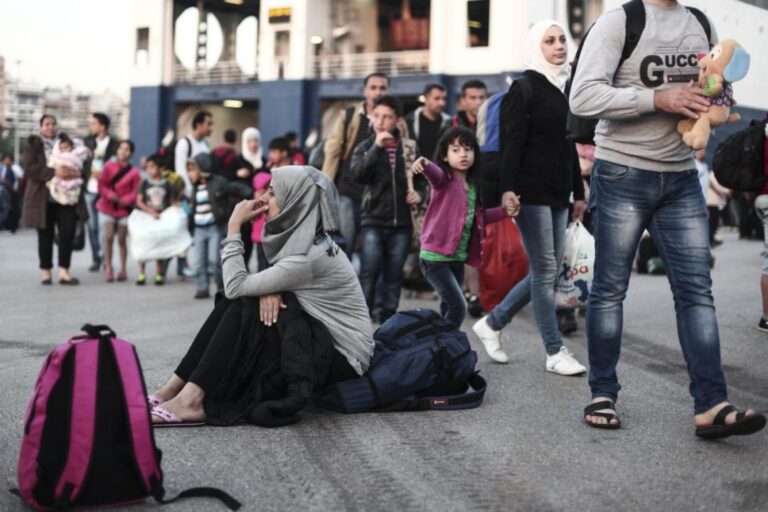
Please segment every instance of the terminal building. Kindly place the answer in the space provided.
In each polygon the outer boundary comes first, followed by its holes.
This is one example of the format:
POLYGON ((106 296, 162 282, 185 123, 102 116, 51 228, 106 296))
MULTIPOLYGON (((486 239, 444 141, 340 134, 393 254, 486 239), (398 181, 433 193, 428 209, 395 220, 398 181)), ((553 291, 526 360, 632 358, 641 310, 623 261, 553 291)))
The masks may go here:
MULTIPOLYGON (((138 156, 154 152, 170 129, 179 137, 190 131, 193 113, 201 108, 214 113, 215 128, 211 144, 220 144, 225 129, 232 128, 239 132, 250 125, 261 129, 264 141, 288 131, 296 131, 302 139, 315 130, 324 131, 340 108, 361 97, 362 78, 372 72, 386 72, 391 78, 391 93, 401 98, 406 107, 416 107, 425 84, 439 81, 448 89, 449 111, 454 111, 462 83, 471 78, 483 79, 491 93, 506 88, 506 79, 523 71, 523 47, 528 26, 543 18, 554 18, 567 27, 571 54, 590 25, 605 10, 620 7, 624 0, 135 0, 135 50, 131 64, 130 137, 136 142, 138 156)), ((707 12, 721 39, 735 38, 752 54, 752 68, 747 78, 735 86, 738 108, 745 118, 762 118, 768 108, 765 86, 768 81, 768 0, 690 0, 683 2, 707 12)))

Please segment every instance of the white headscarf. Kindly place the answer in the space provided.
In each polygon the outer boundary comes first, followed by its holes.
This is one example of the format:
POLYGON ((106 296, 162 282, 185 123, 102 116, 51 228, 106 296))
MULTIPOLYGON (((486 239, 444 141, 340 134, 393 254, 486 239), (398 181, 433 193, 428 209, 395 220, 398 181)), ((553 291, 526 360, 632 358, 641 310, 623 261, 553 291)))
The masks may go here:
POLYGON ((260 131, 256 128, 250 127, 244 130, 241 138, 242 150, 242 154, 243 158, 252 164, 256 170, 260 169, 264 166, 263 157, 263 144, 260 144, 257 152, 251 152, 248 148, 247 141, 256 139, 261 143, 262 139, 260 131))
POLYGON ((564 91, 566 83, 570 76, 571 70, 571 66, 567 62, 560 66, 549 63, 544 56, 541 48, 541 44, 545 33, 551 26, 556 26, 560 28, 565 35, 566 32, 563 26, 555 20, 546 19, 538 22, 530 28, 526 38, 525 47, 525 58, 524 63, 525 69, 529 69, 537 72, 546 77, 549 82, 562 91, 564 91))

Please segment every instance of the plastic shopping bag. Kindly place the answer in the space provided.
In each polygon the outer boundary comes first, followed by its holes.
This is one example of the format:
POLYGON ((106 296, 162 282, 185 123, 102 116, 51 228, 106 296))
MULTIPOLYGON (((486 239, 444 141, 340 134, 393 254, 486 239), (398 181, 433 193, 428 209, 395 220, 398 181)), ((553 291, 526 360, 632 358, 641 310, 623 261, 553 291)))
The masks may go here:
POLYGON ((566 231, 565 246, 560 271, 555 286, 555 308, 562 309, 581 308, 586 307, 590 288, 594 272, 595 246, 594 238, 582 224, 578 221, 571 224, 566 231))
POLYGON ((163 211, 157 220, 147 213, 136 209, 131 213, 128 219, 128 225, 131 256, 138 261, 146 261, 170 258, 184 254, 193 243, 187 227, 187 217, 182 208, 173 206, 163 211))
POLYGON ((483 260, 479 275, 480 301, 485 311, 490 311, 503 300, 511 289, 528 274, 528 260, 519 229, 513 219, 505 219, 485 226, 482 247, 483 260))

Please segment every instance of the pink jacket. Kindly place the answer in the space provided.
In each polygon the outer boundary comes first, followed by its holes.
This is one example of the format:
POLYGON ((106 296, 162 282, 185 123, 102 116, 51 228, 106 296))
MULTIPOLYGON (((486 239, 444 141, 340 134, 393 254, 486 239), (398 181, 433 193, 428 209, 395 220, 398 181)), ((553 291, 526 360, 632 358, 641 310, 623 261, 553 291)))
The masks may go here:
MULTIPOLYGON (((268 187, 271 181, 271 172, 258 172, 253 179, 253 187, 256 193, 264 193, 268 187)), ((265 215, 263 214, 252 221, 252 229, 251 238, 254 243, 261 243, 263 227, 265 223, 265 215)))
POLYGON ((110 161, 105 164, 99 177, 98 182, 99 199, 96 204, 97 210, 109 216, 116 218, 121 218, 126 217, 130 213, 129 208, 135 205, 136 201, 138 187, 141 181, 141 175, 139 170, 135 167, 131 167, 131 170, 121 178, 119 182, 113 187, 109 184, 122 168, 122 164, 115 161, 110 161), (116 207, 113 201, 115 197, 120 197, 121 207, 116 207))
MULTIPOLYGON (((430 161, 428 161, 423 174, 431 186, 431 199, 425 216, 421 238, 421 248, 430 251, 447 256, 455 254, 459 246, 467 213, 468 204, 467 195, 462 182, 430 161)), ((476 204, 472 235, 469 243, 467 264, 479 268, 482 263, 482 242, 484 234, 484 225, 500 221, 508 216, 502 207, 484 210, 478 197, 476 204)))

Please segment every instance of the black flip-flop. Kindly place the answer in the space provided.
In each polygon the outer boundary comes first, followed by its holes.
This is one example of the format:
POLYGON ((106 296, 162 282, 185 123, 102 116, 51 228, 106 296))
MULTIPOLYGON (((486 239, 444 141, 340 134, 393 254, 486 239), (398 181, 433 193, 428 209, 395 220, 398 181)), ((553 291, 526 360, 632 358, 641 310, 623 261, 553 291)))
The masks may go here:
POLYGON ((80 284, 79 280, 76 278, 71 278, 67 280, 60 279, 59 282, 60 285, 69 286, 75 286, 80 284))
POLYGON ((52 281, 53 282, 51 278, 47 278, 49 279, 45 279, 41 280, 41 285, 52 285, 52 281))
POLYGON ((761 430, 766 426, 767 420, 765 415, 758 413, 747 416, 745 412, 737 412, 736 421, 730 424, 726 424, 726 417, 731 413, 738 410, 734 406, 728 405, 721 409, 714 419, 713 424, 710 426, 696 428, 695 432, 696 436, 709 440, 713 440, 726 438, 732 435, 748 435, 753 434, 761 430))
POLYGON ((603 412, 596 412, 605 409, 615 410, 615 406, 612 401, 608 400, 594 403, 587 406, 584 411, 584 419, 587 424, 588 425, 594 428, 605 429, 620 429, 621 423, 618 417, 615 413, 603 412), (587 416, 596 416, 607 419, 607 423, 595 423, 587 420, 587 416), (612 420, 616 420, 618 423, 611 423, 612 420))

